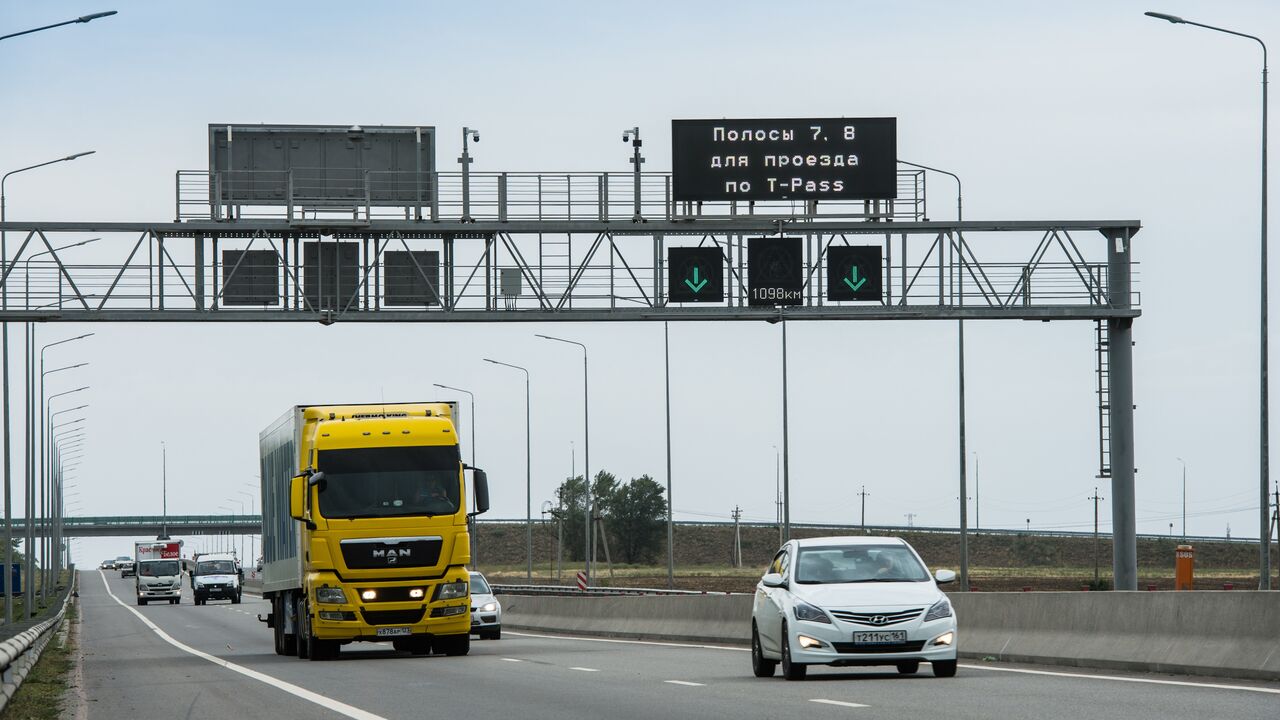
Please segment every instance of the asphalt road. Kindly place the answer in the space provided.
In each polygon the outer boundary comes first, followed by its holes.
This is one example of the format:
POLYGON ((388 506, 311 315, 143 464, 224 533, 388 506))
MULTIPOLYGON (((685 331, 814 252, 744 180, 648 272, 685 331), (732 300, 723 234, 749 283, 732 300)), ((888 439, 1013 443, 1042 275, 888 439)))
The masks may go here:
POLYGON ((358 718, 487 717, 624 719, 681 718, 907 718, 943 716, 953 719, 1123 717, 1127 719, 1280 718, 1280 684, 1136 674, 1119 674, 1037 666, 963 663, 955 679, 934 679, 925 664, 917 676, 904 677, 881 669, 811 668, 807 682, 752 678, 745 649, 546 636, 505 630, 502 641, 474 641, 467 658, 419 657, 394 652, 385 644, 345 645, 340 660, 313 662, 274 655, 270 631, 255 616, 267 612, 267 603, 247 595, 240 606, 218 601, 201 607, 192 605, 188 587, 181 604, 133 605, 132 582, 110 571, 81 573, 83 675, 81 716, 91 720, 169 718, 358 718))

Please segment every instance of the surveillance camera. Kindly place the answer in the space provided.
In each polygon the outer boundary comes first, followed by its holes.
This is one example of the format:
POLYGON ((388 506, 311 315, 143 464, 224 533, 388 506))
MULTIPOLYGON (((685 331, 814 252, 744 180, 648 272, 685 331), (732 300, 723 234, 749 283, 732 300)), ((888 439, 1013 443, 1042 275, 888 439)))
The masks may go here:
POLYGON ((473 141, 475 142, 479 142, 480 140, 480 136, 478 132, 474 133, 473 134, 473 141))
POLYGON ((629 140, 629 135, 628 133, 624 133, 622 137, 622 141, 624 142, 628 142, 629 140))

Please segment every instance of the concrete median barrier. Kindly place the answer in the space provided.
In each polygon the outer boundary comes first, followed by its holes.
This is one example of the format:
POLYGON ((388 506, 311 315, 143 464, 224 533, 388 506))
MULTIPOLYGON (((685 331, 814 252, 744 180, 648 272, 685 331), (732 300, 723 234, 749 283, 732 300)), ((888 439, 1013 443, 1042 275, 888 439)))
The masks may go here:
MULTIPOLYGON (((1196 592, 954 593, 950 595, 959 619, 959 648, 962 657, 1109 669, 1192 674, 1280 681, 1280 592, 1200 591, 1196 592)), ((609 637, 731 644, 747 644, 749 636, 752 595, 634 596, 612 597, 530 596, 503 594, 504 625, 512 629, 609 637)))

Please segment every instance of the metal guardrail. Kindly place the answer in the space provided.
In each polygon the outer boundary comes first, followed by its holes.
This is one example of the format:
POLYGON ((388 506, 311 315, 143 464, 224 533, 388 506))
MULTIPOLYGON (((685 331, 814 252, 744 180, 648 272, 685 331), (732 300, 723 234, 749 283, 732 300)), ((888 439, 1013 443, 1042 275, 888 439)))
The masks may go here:
POLYGON ((588 587, 584 590, 574 586, 528 585, 493 584, 489 586, 498 594, 540 595, 551 596, 634 596, 657 595, 740 595, 745 594, 723 591, 709 591, 645 588, 615 587, 588 587))
POLYGON ((57 614, 38 623, 22 631, 0 643, 0 676, 2 680, 0 687, 0 710, 4 709, 17 691, 39 659, 43 651, 65 617, 70 597, 77 581, 74 566, 70 570, 71 580, 62 592, 60 604, 57 614))

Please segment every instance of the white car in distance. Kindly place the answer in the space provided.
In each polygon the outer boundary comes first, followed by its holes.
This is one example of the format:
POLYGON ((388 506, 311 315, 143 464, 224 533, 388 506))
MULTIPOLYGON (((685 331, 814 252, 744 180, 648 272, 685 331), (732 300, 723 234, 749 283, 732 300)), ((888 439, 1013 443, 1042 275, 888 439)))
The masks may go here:
POLYGON ((922 661, 931 663, 935 677, 953 677, 957 669, 956 617, 946 596, 938 586, 955 580, 955 572, 940 569, 933 577, 912 547, 898 537, 825 537, 789 541, 779 550, 756 589, 753 605, 751 645, 753 673, 758 677, 771 677, 780 662, 786 680, 804 679, 808 665, 859 666, 894 665, 901 674, 914 674, 922 661))

